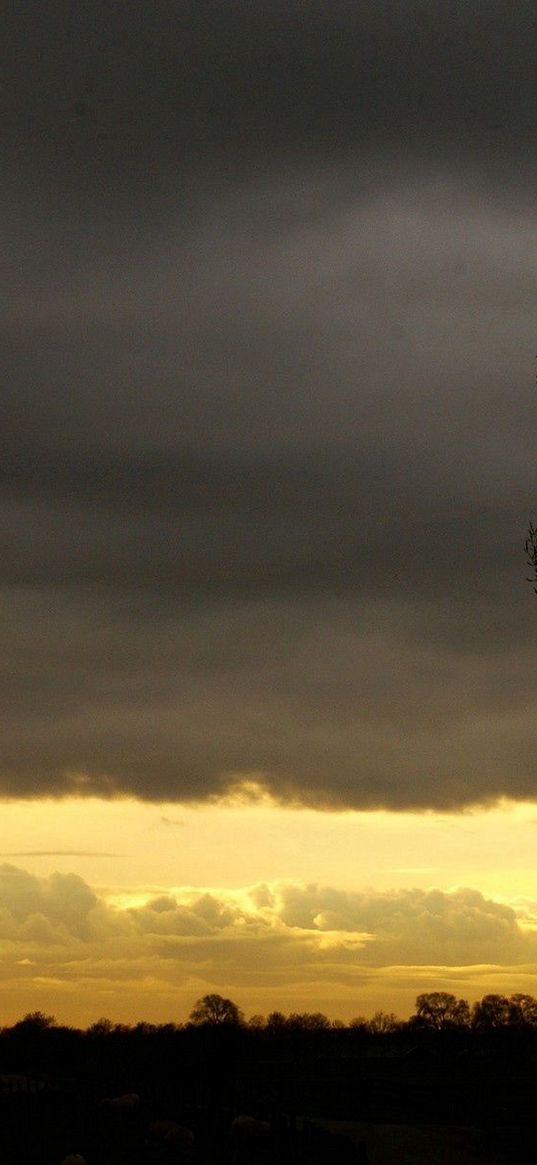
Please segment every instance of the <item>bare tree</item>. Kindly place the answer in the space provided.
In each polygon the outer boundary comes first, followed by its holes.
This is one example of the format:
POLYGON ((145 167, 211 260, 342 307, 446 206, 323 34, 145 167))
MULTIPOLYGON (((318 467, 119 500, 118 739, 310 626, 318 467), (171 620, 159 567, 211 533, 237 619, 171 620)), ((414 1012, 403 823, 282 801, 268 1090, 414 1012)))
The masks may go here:
POLYGON ((515 1026, 522 1027, 537 1027, 537 1001, 533 996, 521 993, 516 993, 511 996, 509 1000, 510 1016, 510 1023, 515 1026))
POLYGON ((511 1018, 511 1008, 509 999, 504 995, 490 993, 484 996, 481 1001, 474 1003, 472 1015, 472 1026, 479 1031, 508 1026, 511 1018))
POLYGON ((526 580, 534 584, 533 589, 537 594, 537 526, 530 522, 528 533, 525 543, 525 550, 527 557, 527 564, 532 570, 532 576, 526 580))
POLYGON ((225 1024, 232 1024, 237 1025, 243 1022, 242 1012, 234 1002, 215 993, 211 993, 204 996, 196 1002, 190 1014, 190 1022, 196 1025, 208 1025, 215 1026, 225 1024))
POLYGON ((439 1031, 452 1027, 468 1026, 470 1019, 470 1009, 466 1000, 458 999, 452 994, 445 992, 432 992, 419 995, 416 1000, 416 1014, 413 1018, 416 1024, 439 1031))
POLYGON ((401 1022, 393 1012, 388 1013, 379 1009, 366 1023, 368 1031, 374 1034, 392 1034, 400 1028, 401 1022))

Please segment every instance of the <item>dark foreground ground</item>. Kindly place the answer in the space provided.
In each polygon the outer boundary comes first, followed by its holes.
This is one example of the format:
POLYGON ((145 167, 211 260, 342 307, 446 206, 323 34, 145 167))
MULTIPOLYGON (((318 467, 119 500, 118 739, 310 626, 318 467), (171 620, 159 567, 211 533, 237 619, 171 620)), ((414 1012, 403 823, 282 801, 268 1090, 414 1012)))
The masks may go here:
POLYGON ((89 1035, 61 1029, 0 1036, 0 1165, 59 1165, 69 1153, 79 1153, 91 1165, 330 1165, 537 1165, 537 1051, 532 1040, 399 1038, 364 1040, 351 1032, 307 1033, 279 1040, 243 1030, 190 1031, 169 1029, 130 1029, 89 1035), (252 1119, 233 1124, 241 1114, 252 1119))

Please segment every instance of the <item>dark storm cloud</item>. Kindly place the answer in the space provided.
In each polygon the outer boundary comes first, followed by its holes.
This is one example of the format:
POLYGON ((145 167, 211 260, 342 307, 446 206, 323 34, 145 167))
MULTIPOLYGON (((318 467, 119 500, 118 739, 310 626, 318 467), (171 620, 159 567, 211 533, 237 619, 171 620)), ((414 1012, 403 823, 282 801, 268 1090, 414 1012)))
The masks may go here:
POLYGON ((6 374, 2 427, 0 552, 4 611, 2 790, 7 795, 133 792, 145 798, 202 799, 252 776, 276 795, 322 805, 452 806, 502 795, 535 795, 534 614, 521 548, 537 490, 533 467, 535 254, 534 172, 535 18, 529 4, 458 5, 256 4, 48 5, 46 16, 31 3, 12 14, 6 110, 11 139, 3 200, 7 236, 3 259, 11 292, 1 328, 6 374))
POLYGON ((357 145, 396 146, 401 155, 413 143, 433 157, 447 145, 458 155, 461 144, 484 153, 534 140, 535 75, 534 52, 537 24, 533 4, 523 0, 514 7, 504 1, 470 6, 462 0, 439 3, 358 3, 354 0, 310 0, 309 4, 207 0, 124 5, 51 3, 46 10, 32 1, 6 15, 7 73, 7 113, 17 149, 23 135, 39 159, 68 160, 71 172, 98 190, 103 176, 125 195, 136 176, 146 186, 168 166, 176 183, 187 182, 195 161, 211 179, 225 176, 228 160, 319 151, 328 159, 357 145))

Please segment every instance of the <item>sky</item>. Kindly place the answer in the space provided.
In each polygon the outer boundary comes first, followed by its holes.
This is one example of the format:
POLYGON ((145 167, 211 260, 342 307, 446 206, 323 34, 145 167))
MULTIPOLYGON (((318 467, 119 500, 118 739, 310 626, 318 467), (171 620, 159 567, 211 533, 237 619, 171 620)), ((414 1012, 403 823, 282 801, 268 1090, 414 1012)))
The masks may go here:
POLYGON ((488 990, 537 990, 537 881, 531 849, 537 815, 537 601, 527 580, 523 544, 537 505, 534 459, 535 396, 537 20, 531 3, 388 0, 131 0, 123 5, 28 1, 6 13, 5 152, 1 187, 4 381, 0 475, 2 628, 0 786, 0 966, 6 1023, 39 1006, 68 1022, 185 1018, 197 997, 212 989, 231 995, 248 1013, 302 1007, 346 1019, 381 1007, 410 1015, 417 991, 449 985, 475 999, 488 990))

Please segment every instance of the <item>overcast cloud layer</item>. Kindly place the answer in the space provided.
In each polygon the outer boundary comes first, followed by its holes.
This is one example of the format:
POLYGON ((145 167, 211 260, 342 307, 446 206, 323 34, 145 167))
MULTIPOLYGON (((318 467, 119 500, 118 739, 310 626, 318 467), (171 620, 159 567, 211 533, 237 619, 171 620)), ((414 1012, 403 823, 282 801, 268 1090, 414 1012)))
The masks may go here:
POLYGON ((322 806, 456 806, 504 795, 537 796, 536 611, 525 575, 522 545, 537 499, 534 463, 537 216, 535 209, 536 18, 530 3, 255 3, 47 4, 29 2, 8 14, 7 122, 11 140, 2 198, 7 309, 2 326, 6 366, 2 427, 0 551, 3 613, 1 791, 6 796, 124 791, 149 799, 203 800, 252 775, 278 796, 322 806))

